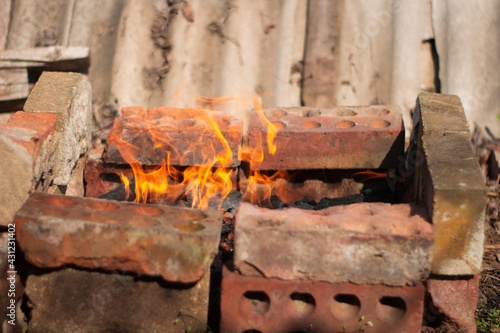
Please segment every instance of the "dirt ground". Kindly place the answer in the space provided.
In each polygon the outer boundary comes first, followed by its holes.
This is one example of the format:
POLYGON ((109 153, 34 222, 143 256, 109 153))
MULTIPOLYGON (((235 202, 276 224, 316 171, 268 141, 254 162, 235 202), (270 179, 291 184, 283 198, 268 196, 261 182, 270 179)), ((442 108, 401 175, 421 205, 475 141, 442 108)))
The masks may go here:
POLYGON ((489 202, 486 210, 484 252, 482 270, 480 281, 479 300, 476 315, 476 319, 478 324, 478 332, 500 332, 500 221, 500 195, 499 172, 500 148, 500 141, 484 136, 479 139, 476 131, 473 137, 473 142, 480 165, 485 175, 489 202), (490 323, 482 326, 481 321, 490 323))

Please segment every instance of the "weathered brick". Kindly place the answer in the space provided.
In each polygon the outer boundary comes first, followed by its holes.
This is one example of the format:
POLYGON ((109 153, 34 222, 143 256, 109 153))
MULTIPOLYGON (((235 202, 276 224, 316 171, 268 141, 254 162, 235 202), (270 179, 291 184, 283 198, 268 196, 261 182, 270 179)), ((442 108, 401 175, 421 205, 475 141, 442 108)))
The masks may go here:
POLYGON ((82 197, 85 195, 84 180, 84 169, 86 164, 87 158, 85 155, 78 160, 75 167, 72 171, 66 190, 65 195, 72 196, 78 196, 82 197))
POLYGON ((420 93, 417 99, 416 108, 414 114, 421 123, 421 131, 426 134, 436 134, 440 135, 444 133, 458 133, 464 135, 470 139, 470 131, 466 116, 459 97, 454 95, 431 93, 420 93))
POLYGON ((59 137, 57 164, 54 181, 55 185, 67 185, 72 170, 77 162, 80 155, 86 151, 91 139, 92 95, 91 86, 87 78, 83 75, 78 73, 58 72, 43 72, 39 79, 33 88, 24 106, 24 111, 34 113, 47 113, 55 115, 57 119, 57 126, 56 131, 59 137))
POLYGON ((197 281, 207 272, 218 247, 222 222, 222 213, 215 211, 203 211, 178 207, 136 204, 94 199, 51 195, 36 193, 31 195, 28 201, 16 215, 17 240, 28 261, 42 268, 57 267, 69 264, 85 268, 123 271, 162 277, 167 281, 187 283, 197 281))
POLYGON ((0 225, 6 225, 12 222, 15 213, 21 207, 28 197, 29 192, 35 190, 45 190, 49 185, 52 178, 56 162, 57 146, 57 139, 55 135, 56 118, 49 114, 30 114, 23 112, 16 112, 6 124, 0 124, 0 173, 0 219, 0 225))
POLYGON ((408 204, 362 203, 332 207, 318 211, 306 211, 293 208, 277 210, 270 210, 256 207, 247 203, 241 203, 236 211, 234 264, 242 274, 263 276, 290 280, 297 279, 308 279, 338 283, 343 282, 395 285, 416 284, 428 277, 432 250, 432 227, 427 220, 425 208, 408 204))
POLYGON ((248 146, 253 149, 262 145, 264 149, 263 161, 257 164, 255 168, 263 170, 296 169, 330 169, 367 168, 371 169, 397 167, 400 163, 398 157, 402 157, 404 152, 404 129, 402 123, 402 116, 398 107, 392 106, 372 106, 368 107, 339 107, 330 109, 318 108, 274 108, 264 109, 264 114, 277 130, 275 141, 277 150, 273 156, 269 151, 267 140, 267 128, 260 120, 256 112, 251 115, 249 125, 248 146))
POLYGON ((183 285, 166 283, 160 280, 145 279, 131 275, 113 273, 91 272, 72 269, 64 269, 40 275, 29 275, 26 285, 26 294, 29 299, 31 317, 29 323, 29 332, 142 332, 146 333, 161 332, 205 332, 207 319, 210 275, 206 274, 197 284, 183 285))
MULTIPOLYGON (((228 148, 233 158, 225 167, 234 167, 239 165, 238 154, 238 148, 241 144, 242 138, 242 122, 227 112, 196 109, 183 109, 163 107, 151 108, 130 107, 122 109, 122 118, 115 121, 110 138, 107 142, 107 149, 104 156, 104 161, 108 163, 127 163, 121 155, 117 147, 120 143, 120 139, 131 145, 133 156, 143 165, 160 165, 163 160, 170 160, 170 165, 185 166, 203 166, 212 165, 215 157, 221 154, 226 154, 228 148), (217 137, 214 126, 208 119, 213 120, 227 143, 227 145, 217 137)), ((217 161, 213 166, 222 166, 217 161)))
POLYGON ((443 331, 455 331, 476 332, 475 316, 477 307, 480 275, 476 275, 471 277, 442 277, 434 276, 426 281, 427 292, 429 293, 432 309, 434 311, 428 311, 426 318, 426 323, 434 327, 438 326, 443 331), (439 325, 435 322, 439 320, 439 325))
POLYGON ((9 244, 9 237, 7 232, 0 232, 0 294, 3 295, 0 299, 0 327, 2 328, 2 332, 10 333, 26 331, 25 316, 21 309, 22 298, 24 291, 24 287, 16 268, 19 267, 15 251, 14 250, 14 258, 7 256, 12 254, 12 247, 15 250, 15 245, 9 244), (14 269, 9 266, 14 264, 14 269), (13 306, 11 300, 15 300, 13 306), (13 321, 16 325, 11 325, 13 321))
POLYGON ((414 183, 416 202, 427 206, 433 225, 435 243, 431 270, 433 274, 448 275, 472 275, 480 272, 483 252, 484 228, 484 217, 487 200, 485 181, 469 140, 470 135, 459 99, 455 96, 434 94, 420 94, 417 102, 416 117, 420 122, 416 136, 417 148, 414 183), (450 119, 450 128, 445 119, 450 119))
POLYGON ((423 174, 421 181, 422 189, 422 200, 426 205, 432 218, 435 242, 432 266, 432 272, 436 274, 449 275, 468 275, 481 272, 484 235, 484 215, 487 202, 485 182, 477 161, 473 153, 471 145, 467 137, 461 134, 452 133, 444 135, 424 135, 421 140, 426 162, 427 173, 423 174))
POLYGON ((296 332, 421 332, 424 294, 425 289, 421 282, 415 286, 391 287, 380 285, 353 284, 347 283, 335 284, 305 280, 288 281, 275 279, 240 275, 224 267, 221 294, 221 332, 274 332, 279 333, 296 332))
POLYGON ((285 202, 297 202, 303 200, 319 202, 322 198, 338 198, 361 193, 363 186, 361 182, 356 182, 353 178, 354 171, 350 170, 303 170, 299 171, 295 170, 291 171, 285 176, 276 178, 275 181, 268 184, 253 182, 251 191, 248 187, 249 183, 247 175, 240 169, 238 175, 239 183, 239 187, 245 201, 262 203, 269 199, 269 197, 275 195, 285 202))

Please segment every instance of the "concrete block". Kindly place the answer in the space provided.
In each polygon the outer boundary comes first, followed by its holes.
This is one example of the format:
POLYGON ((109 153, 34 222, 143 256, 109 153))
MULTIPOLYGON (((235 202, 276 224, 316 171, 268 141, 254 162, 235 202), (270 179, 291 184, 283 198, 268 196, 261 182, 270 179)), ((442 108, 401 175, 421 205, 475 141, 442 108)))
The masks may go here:
POLYGON ((240 275, 224 267, 221 294, 221 324, 220 331, 229 333, 254 332, 275 332, 279 333, 294 332, 421 332, 425 287, 420 283, 415 286, 389 287, 390 286, 343 283, 337 284, 305 280, 286 280, 240 275))
POLYGON ((129 148, 134 157, 143 165, 160 165, 163 160, 170 160, 170 165, 183 166, 222 166, 214 157, 231 153, 231 160, 224 167, 234 167, 239 165, 238 150, 242 141, 242 121, 237 119, 228 112, 196 109, 184 109, 161 107, 153 108, 129 107, 122 109, 122 118, 115 121, 110 138, 107 142, 107 148, 103 158, 106 163, 127 163, 118 150, 118 145, 123 141, 129 144, 129 148), (224 140, 218 138, 214 125, 216 125, 224 140))
POLYGON ((236 210, 234 265, 243 275, 253 275, 290 280, 304 279, 337 283, 348 282, 359 284, 414 285, 424 280, 429 275, 432 250, 432 227, 428 221, 425 208, 407 204, 363 203, 332 207, 318 211, 306 211, 294 208, 275 210, 259 208, 247 203, 241 203, 236 210))
POLYGON ((432 266, 432 273, 446 275, 470 275, 480 273, 483 252, 484 230, 484 216, 487 202, 485 181, 473 152, 472 147, 467 136, 457 133, 446 133, 442 135, 423 135, 421 139, 425 169, 416 180, 420 183, 419 201, 425 203, 432 218, 435 242, 432 266))
POLYGON ((92 101, 92 91, 91 86, 87 78, 83 75, 78 73, 58 72, 43 72, 38 81, 33 88, 24 106, 24 111, 34 113, 49 113, 55 115, 57 119, 57 126, 56 130, 60 141, 58 150, 57 165, 55 172, 54 184, 59 185, 67 185, 73 168, 77 162, 80 155, 86 151, 91 139, 92 101))
POLYGON ((0 124, 0 177, 0 223, 5 226, 12 222, 14 215, 21 207, 28 197, 28 193, 35 190, 46 190, 51 181, 56 162, 57 146, 57 139, 55 135, 56 120, 54 116, 49 114, 30 114, 23 112, 16 112, 6 124, 0 124))
POLYGON ((157 280, 143 279, 130 275, 116 273, 110 274, 69 269, 64 269, 40 275, 29 275, 26 285, 26 294, 30 301, 31 317, 29 323, 29 332, 142 332, 146 333, 165 332, 205 332, 207 317, 210 278, 208 274, 195 284, 186 285, 170 284, 157 280))
POLYGON ((416 202, 427 207, 433 224, 435 244, 432 265, 432 273, 442 275, 472 275, 480 273, 483 251, 484 229, 484 215, 487 202, 485 180, 473 151, 470 141, 470 133, 465 114, 459 98, 452 95, 421 93, 418 98, 414 116, 416 126, 413 135, 413 148, 416 152, 414 164, 415 169, 414 184, 416 202))
POLYGON ((267 140, 268 130, 255 112, 250 116, 248 142, 249 149, 263 146, 263 162, 254 163, 254 168, 263 170, 298 169, 330 169, 369 168, 374 169, 381 168, 398 167, 400 162, 399 158, 404 155, 404 131, 401 112, 397 106, 382 106, 358 107, 338 107, 330 109, 322 108, 274 108, 264 109, 265 115, 277 130, 275 139, 276 149, 274 154, 270 154, 267 140))
POLYGON ((36 266, 47 268, 74 265, 79 267, 112 271, 116 270, 152 276, 161 276, 165 281, 188 283, 198 281, 208 270, 218 248, 222 224, 222 212, 214 211, 204 211, 170 206, 146 205, 85 198, 51 195, 40 193, 34 193, 15 217, 17 232, 16 238, 28 261, 36 266))
POLYGON ((441 94, 435 93, 422 93, 418 96, 414 114, 414 118, 418 119, 421 123, 421 129, 422 133, 429 134, 458 133, 464 135, 470 139, 471 135, 468 122, 459 97, 454 95, 441 94))

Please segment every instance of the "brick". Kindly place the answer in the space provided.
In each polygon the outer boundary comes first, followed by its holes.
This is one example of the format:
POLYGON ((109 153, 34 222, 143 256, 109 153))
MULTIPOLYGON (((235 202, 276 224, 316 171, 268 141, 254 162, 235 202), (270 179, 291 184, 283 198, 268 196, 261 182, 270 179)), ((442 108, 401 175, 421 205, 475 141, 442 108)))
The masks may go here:
POLYGON ((87 78, 83 75, 78 73, 58 72, 43 72, 39 79, 33 88, 24 106, 24 111, 32 113, 47 113, 55 115, 57 119, 57 124, 56 131, 59 138, 57 165, 55 172, 54 184, 59 185, 67 185, 70 177, 71 171, 77 162, 80 155, 86 151, 91 139, 92 101, 92 91, 91 86, 87 78))
POLYGON ((421 332, 423 303, 425 289, 421 282, 415 286, 391 287, 380 285, 353 284, 345 283, 335 284, 304 280, 285 281, 285 280, 239 275, 224 266, 221 295, 221 332, 238 333, 254 330, 261 332, 364 332, 421 332), (372 329, 367 322, 372 324, 372 329))
POLYGON ((72 196, 77 196, 82 197, 85 195, 84 180, 84 170, 86 163, 87 159, 86 155, 78 160, 75 167, 72 171, 66 190, 65 195, 72 196))
MULTIPOLYGON (((114 139, 112 135, 132 145, 133 156, 143 165, 160 165, 163 160, 167 160, 170 153, 170 164, 178 166, 203 166, 212 165, 215 156, 226 153, 226 148, 230 149, 233 158, 226 167, 234 167, 239 165, 238 154, 238 149, 242 141, 242 122, 227 112, 196 109, 184 109, 161 107, 154 108, 130 107, 122 109, 122 118, 115 121, 110 138, 107 142, 107 149, 103 157, 106 163, 127 163, 121 155, 117 147, 120 141, 114 139), (217 136, 213 127, 208 118, 212 119, 220 130, 229 147, 225 146, 217 136)), ((221 166, 219 162, 213 166, 221 166)))
MULTIPOLYGON (((134 201, 136 197, 135 190, 135 183, 133 170, 129 166, 121 164, 114 164, 104 163, 101 159, 97 159, 89 157, 85 167, 85 197, 134 201), (130 185, 131 191, 127 200, 126 193, 122 184, 121 175, 127 177, 130 181, 130 185)), ((157 197, 150 195, 147 201, 148 203, 177 204, 180 199, 180 194, 169 187, 164 193, 159 193, 157 197)), ((218 209, 224 198, 220 196, 215 196, 209 200, 209 204, 208 208, 218 209)), ((231 182, 233 190, 236 190, 238 185, 237 178, 238 174, 234 168, 228 178, 231 182)), ((192 191, 196 191, 196 188, 192 188, 182 199, 189 207, 192 202, 192 191)), ((155 171, 158 167, 146 166, 143 169, 146 173, 155 171)), ((178 186, 182 184, 178 182, 169 177, 169 186, 178 186)), ((186 190, 186 186, 182 185, 181 189, 186 190)))
POLYGON ((435 242, 432 266, 432 272, 436 274, 449 275, 468 275, 480 273, 482 260, 484 235, 484 219, 487 200, 485 182, 477 161, 473 153, 471 145, 467 137, 461 134, 452 133, 444 135, 424 135, 421 140, 424 153, 426 172, 421 177, 422 193, 421 201, 425 203, 432 218, 435 242))
POLYGON ((278 129, 275 141, 277 149, 275 155, 269 154, 267 139, 267 129, 259 119, 258 114, 254 113, 250 116, 248 146, 252 148, 263 146, 264 152, 263 161, 254 168, 263 170, 296 169, 346 169, 367 168, 371 169, 397 167, 400 163, 398 157, 402 157, 404 153, 404 132, 401 113, 398 107, 392 106, 371 106, 369 107, 339 107, 330 109, 322 108, 274 108, 264 109, 264 113, 270 122, 278 129))
MULTIPOLYGON (((98 198, 118 188, 122 182, 120 178, 122 174, 129 179, 133 179, 133 172, 131 168, 126 168, 115 165, 106 165, 101 161, 89 158, 86 163, 84 172, 85 186, 85 196, 91 198, 98 198)), ((123 201, 126 195, 124 190, 124 196, 123 201)))
POLYGON ((342 206, 336 206, 318 211, 306 211, 294 208, 271 210, 256 207, 247 203, 240 203, 236 212, 234 265, 243 275, 257 275, 288 280, 307 279, 337 283, 344 282, 393 285, 398 286, 409 284, 414 285, 425 279, 429 274, 432 249, 432 228, 427 218, 425 209, 411 204, 360 203, 342 206))
POLYGON ((105 166, 102 160, 102 155, 105 148, 104 143, 89 150, 88 154, 88 158, 86 162, 84 172, 85 194, 86 197, 97 198, 117 188, 121 182, 119 179, 120 174, 124 173, 125 176, 130 177, 133 175, 132 171, 130 167, 124 168, 125 167, 118 168, 114 165, 110 166, 105 166), (111 176, 113 181, 109 180, 111 176))
POLYGON ((55 135, 55 128, 56 120, 54 116, 49 114, 40 114, 34 115, 23 112, 16 112, 6 124, 0 124, 0 170, 0 211, 0 224, 5 226, 12 222, 15 213, 21 207, 28 197, 28 193, 35 190, 45 190, 49 185, 53 177, 53 171, 55 167, 58 141, 55 135))
POLYGON ((414 184, 416 201, 427 207, 433 224, 435 243, 431 270, 433 274, 448 275, 477 275, 481 270, 484 234, 484 215, 487 202, 485 180, 473 151, 470 141, 470 133, 464 112, 458 97, 452 95, 430 94, 419 94, 414 116, 417 125, 413 135, 416 154, 414 184))
POLYGON ((431 93, 420 93, 417 99, 414 115, 415 119, 421 122, 421 131, 426 134, 435 134, 440 135, 444 133, 458 133, 464 135, 470 139, 471 135, 468 122, 459 97, 454 95, 431 93))
MULTIPOLYGON (((91 198, 98 198, 103 195, 117 188, 120 183, 116 181, 107 181, 103 175, 107 173, 104 168, 102 163, 98 163, 94 160, 89 159, 86 164, 85 169, 84 177, 85 181, 85 196, 91 198)), ((117 174, 113 172, 114 175, 118 175, 117 174)))
POLYGON ((269 198, 269 194, 278 196, 283 202, 297 202, 303 200, 319 202, 322 198, 338 198, 361 193, 364 184, 355 181, 352 177, 355 172, 348 170, 326 170, 319 172, 316 170, 308 170, 300 172, 292 171, 287 174, 292 178, 282 177, 275 178, 275 182, 269 184, 253 183, 251 191, 247 192, 248 188, 248 177, 241 169, 238 175, 239 179, 239 189, 243 194, 243 200, 250 202, 264 202, 269 198))
POLYGON ((42 268, 59 267, 68 264, 90 269, 119 270, 153 276, 160 276, 167 281, 188 283, 199 280, 208 270, 217 250, 221 231, 222 213, 215 211, 203 211, 179 207, 138 204, 36 193, 31 195, 28 201, 16 215, 17 240, 26 257, 27 261, 42 268))
POLYGON ((433 308, 433 311, 429 311, 426 317, 426 322, 434 327, 438 327, 442 326, 440 331, 455 331, 476 332, 476 328, 475 317, 478 298, 480 276, 476 275, 471 277, 442 277, 434 276, 426 281, 427 292, 429 293, 433 308), (433 321, 440 321, 439 326, 433 321))
POLYGON ((115 273, 110 274, 71 269, 63 269, 57 271, 28 277, 26 285, 26 294, 29 299, 31 317, 29 323, 29 332, 165 332, 205 332, 208 308, 209 284, 210 277, 207 273, 198 283, 189 285, 168 284, 163 281, 146 279, 135 276, 115 273), (178 316, 182 312, 190 315, 178 316))
MULTIPOLYGON (((8 257, 9 251, 8 246, 13 246, 9 243, 8 245, 9 239, 7 231, 12 231, 7 229, 6 232, 0 232, 0 294, 3 295, 0 299, 0 325, 3 329, 2 332, 26 332, 25 322, 24 324, 25 316, 21 309, 22 298, 24 293, 24 287, 20 276, 16 272, 16 268, 12 269, 9 266, 12 262, 7 261, 13 257, 8 257), (15 327, 7 322, 13 320, 15 315, 15 327), (15 300, 14 308, 11 311, 11 299, 15 300)), ((12 263, 18 268, 16 261, 12 263)), ((21 259, 17 257, 13 259, 21 259)))

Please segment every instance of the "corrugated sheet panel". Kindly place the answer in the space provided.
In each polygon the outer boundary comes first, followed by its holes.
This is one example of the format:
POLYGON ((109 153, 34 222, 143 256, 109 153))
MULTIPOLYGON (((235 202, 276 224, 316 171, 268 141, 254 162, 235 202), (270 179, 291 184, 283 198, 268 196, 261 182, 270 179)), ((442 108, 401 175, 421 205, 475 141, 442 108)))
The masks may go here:
POLYGON ((382 104, 398 104, 407 112, 413 108, 419 91, 436 89, 434 74, 438 64, 442 92, 459 94, 464 102, 470 120, 487 125, 500 136, 500 122, 496 119, 500 103, 500 73, 496 70, 500 57, 499 0, 485 2, 441 0, 282 0, 278 1, 256 0, 190 0, 183 2, 160 0, 1 0, 4 9, 1 13, 0 29, 6 30, 5 17, 10 17, 7 38, 3 40, 6 48, 25 48, 53 41, 61 45, 91 47, 91 67, 89 73, 93 85, 95 104, 112 104, 117 108, 127 105, 189 105, 193 96, 200 95, 214 97, 242 92, 247 94, 262 93, 265 106, 298 106, 302 104, 313 106, 382 104), (435 39, 439 61, 432 54, 435 39))

